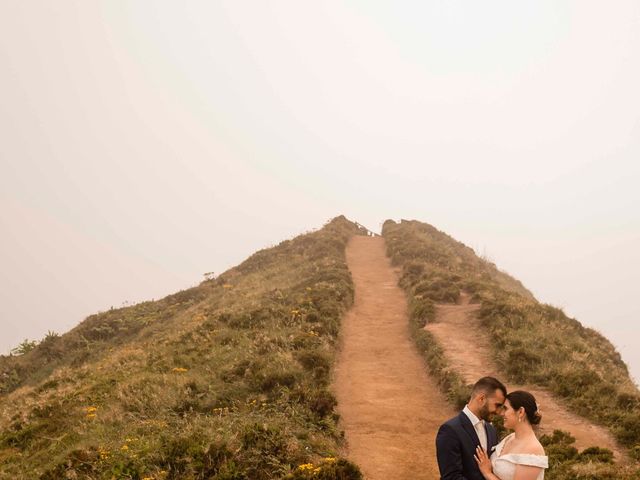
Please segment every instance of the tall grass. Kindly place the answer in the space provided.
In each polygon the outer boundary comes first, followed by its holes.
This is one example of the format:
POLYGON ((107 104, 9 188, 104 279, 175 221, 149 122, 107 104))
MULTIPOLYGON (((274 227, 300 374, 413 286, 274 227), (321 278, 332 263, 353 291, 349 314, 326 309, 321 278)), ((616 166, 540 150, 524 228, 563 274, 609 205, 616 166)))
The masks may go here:
MULTIPOLYGON (((388 254, 395 265, 402 267, 401 284, 409 298, 413 334, 430 370, 436 377, 451 401, 459 405, 464 402, 469 390, 460 377, 448 364, 437 341, 421 327, 435 318, 435 303, 455 303, 462 291, 470 293, 475 301, 481 304, 479 315, 483 327, 490 337, 496 363, 508 379, 516 383, 531 383, 548 388, 575 412, 609 428, 621 445, 630 449, 632 458, 640 448, 640 394, 631 380, 626 366, 612 344, 597 332, 566 316, 560 309, 539 303, 521 283, 497 269, 495 265, 476 256, 473 250, 426 223, 403 220, 400 224, 389 220, 382 226, 388 254)), ((640 478, 638 467, 630 467, 626 474, 618 464, 573 469, 576 464, 602 463, 602 457, 576 454, 550 473, 547 478, 640 478), (617 477, 605 476, 615 469, 617 477), (604 476, 588 476, 595 471, 604 476)), ((547 439, 551 447, 557 439, 547 439)))
POLYGON ((344 249, 349 236, 362 232, 344 217, 337 217, 321 229, 258 252, 238 266, 198 286, 157 301, 92 315, 75 329, 20 356, 0 357, 0 478, 33 479, 88 478, 260 480, 283 478, 305 478, 309 471, 318 479, 360 479, 358 468, 339 456, 343 437, 337 426, 336 401, 328 387, 341 316, 353 301, 353 284, 345 262, 344 249))

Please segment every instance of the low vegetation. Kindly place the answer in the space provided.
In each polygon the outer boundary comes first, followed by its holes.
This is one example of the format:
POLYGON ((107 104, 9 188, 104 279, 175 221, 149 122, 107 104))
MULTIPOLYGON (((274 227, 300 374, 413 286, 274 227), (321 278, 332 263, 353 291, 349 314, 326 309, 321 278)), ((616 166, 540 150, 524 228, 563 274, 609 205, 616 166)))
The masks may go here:
MULTIPOLYGON (((612 344, 599 333, 566 316, 560 309, 538 303, 522 284, 499 270, 491 263, 475 255, 473 250, 427 224, 415 221, 387 222, 382 226, 388 253, 394 264, 402 268, 400 284, 407 293, 410 305, 412 333, 432 373, 452 403, 462 406, 468 397, 469 387, 448 364, 441 348, 431 334, 423 329, 426 323, 435 321, 435 303, 455 303, 462 291, 470 293, 474 301, 481 304, 479 315, 483 326, 491 337, 496 363, 512 382, 531 383, 547 388, 563 400, 573 411, 609 428, 621 445, 628 447, 630 458, 639 459, 640 445, 640 393, 631 380, 626 366, 612 344)), ((588 479, 640 479, 640 464, 625 466, 612 464, 611 452, 595 448, 577 452, 569 435, 559 432, 544 439, 553 464, 546 477, 551 480, 588 479)))
POLYGON ((258 252, 238 266, 191 289, 157 300, 93 315, 65 335, 52 334, 36 345, 28 344, 16 355, 0 357, 0 478, 25 479, 204 479, 233 480, 294 479, 355 480, 361 478, 358 468, 340 456, 342 436, 337 426, 336 401, 328 387, 341 316, 353 301, 353 285, 344 258, 345 245, 350 235, 362 233, 356 225, 339 216, 317 232, 309 233, 258 252))
MULTIPOLYGON (((216 277, 210 274, 202 284, 162 299, 92 315, 67 334, 50 333, 40 342, 25 340, 8 356, 0 356, 0 479, 82 479, 361 480, 359 468, 340 456, 343 436, 337 426, 336 401, 329 388, 329 376, 335 354, 340 319, 353 300, 353 284, 343 256, 348 237, 364 231, 340 216, 321 229, 258 252, 238 266, 216 277)), ((387 221, 383 229, 390 258, 402 268, 401 283, 409 297, 412 332, 430 370, 451 402, 462 407, 470 388, 447 362, 440 344, 422 327, 435 319, 435 303, 455 302, 462 291, 469 292, 480 305, 479 317, 493 341, 495 360, 511 381, 533 383, 550 389, 576 412, 610 428, 631 459, 640 462, 640 395, 619 355, 605 338, 551 306, 541 304, 518 282, 462 244, 425 223, 387 221)), ((548 480, 628 480, 640 478, 640 464, 616 465, 609 451, 595 447, 577 451, 569 434, 558 431, 540 438, 551 458, 548 480)))

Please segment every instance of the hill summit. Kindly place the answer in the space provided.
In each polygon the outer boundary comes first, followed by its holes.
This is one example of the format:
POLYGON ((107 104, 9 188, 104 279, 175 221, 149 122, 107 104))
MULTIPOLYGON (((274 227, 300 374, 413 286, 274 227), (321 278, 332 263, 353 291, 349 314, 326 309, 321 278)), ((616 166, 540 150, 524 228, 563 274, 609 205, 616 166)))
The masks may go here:
MULTIPOLYGON (((342 319, 354 301, 354 284, 344 252, 353 235, 370 235, 366 229, 340 215, 315 231, 257 252, 241 264, 194 287, 158 300, 92 315, 64 335, 51 334, 22 355, 0 356, 0 478, 183 479, 361 479, 359 466, 348 460, 331 383, 342 319)), ((607 427, 633 458, 640 452, 640 396, 616 350, 604 337, 550 306, 539 304, 522 284, 478 256, 469 248, 427 224, 414 221, 385 222, 382 233, 389 257, 400 273, 399 283, 407 295, 411 330, 431 374, 453 405, 465 401, 469 385, 448 363, 438 340, 423 327, 434 321, 438 304, 456 304, 464 294, 479 305, 478 317, 492 341, 492 354, 506 378, 545 387, 582 416, 607 427)), ((563 436, 548 443, 565 456, 558 460, 556 479, 580 462, 563 436)))

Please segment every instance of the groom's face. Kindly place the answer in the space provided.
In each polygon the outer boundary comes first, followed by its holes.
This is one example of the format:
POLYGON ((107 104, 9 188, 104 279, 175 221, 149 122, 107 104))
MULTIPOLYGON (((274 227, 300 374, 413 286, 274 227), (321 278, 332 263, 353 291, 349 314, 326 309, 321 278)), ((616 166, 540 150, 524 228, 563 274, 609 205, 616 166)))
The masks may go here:
POLYGON ((486 421, 490 421, 492 417, 496 414, 501 412, 505 401, 505 397, 501 390, 497 389, 491 394, 484 394, 484 402, 480 410, 480 418, 486 421))

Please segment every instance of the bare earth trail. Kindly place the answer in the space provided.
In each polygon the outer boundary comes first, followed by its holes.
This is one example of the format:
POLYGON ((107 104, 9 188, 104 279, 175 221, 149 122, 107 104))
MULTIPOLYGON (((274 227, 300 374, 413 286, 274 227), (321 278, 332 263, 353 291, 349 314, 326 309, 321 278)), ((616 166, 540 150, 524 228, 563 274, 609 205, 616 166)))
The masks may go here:
POLYGON ((334 390, 338 400, 338 410, 347 441, 348 457, 360 466, 367 480, 431 480, 439 478, 435 452, 435 435, 440 424, 455 414, 433 380, 428 376, 424 363, 409 334, 406 296, 397 285, 398 279, 385 253, 384 238, 354 236, 347 246, 347 262, 355 284, 355 304, 344 318, 341 333, 341 348, 334 372, 334 390))
MULTIPOLYGON (((501 379, 503 378, 491 356, 491 347, 488 335, 482 333, 480 323, 475 314, 481 305, 469 304, 469 296, 463 294, 459 305, 439 305, 435 322, 424 327, 433 334, 442 346, 452 368, 461 374, 467 383, 472 383, 482 376, 491 375, 501 379)), ((540 433, 552 433, 555 428, 570 432, 576 439, 575 448, 582 449, 594 445, 612 450, 617 460, 625 458, 611 434, 605 428, 592 424, 587 420, 572 413, 562 405, 546 390, 530 385, 521 385, 507 384, 508 390, 526 390, 531 392, 536 398, 541 410, 543 418, 539 429, 540 433)))

